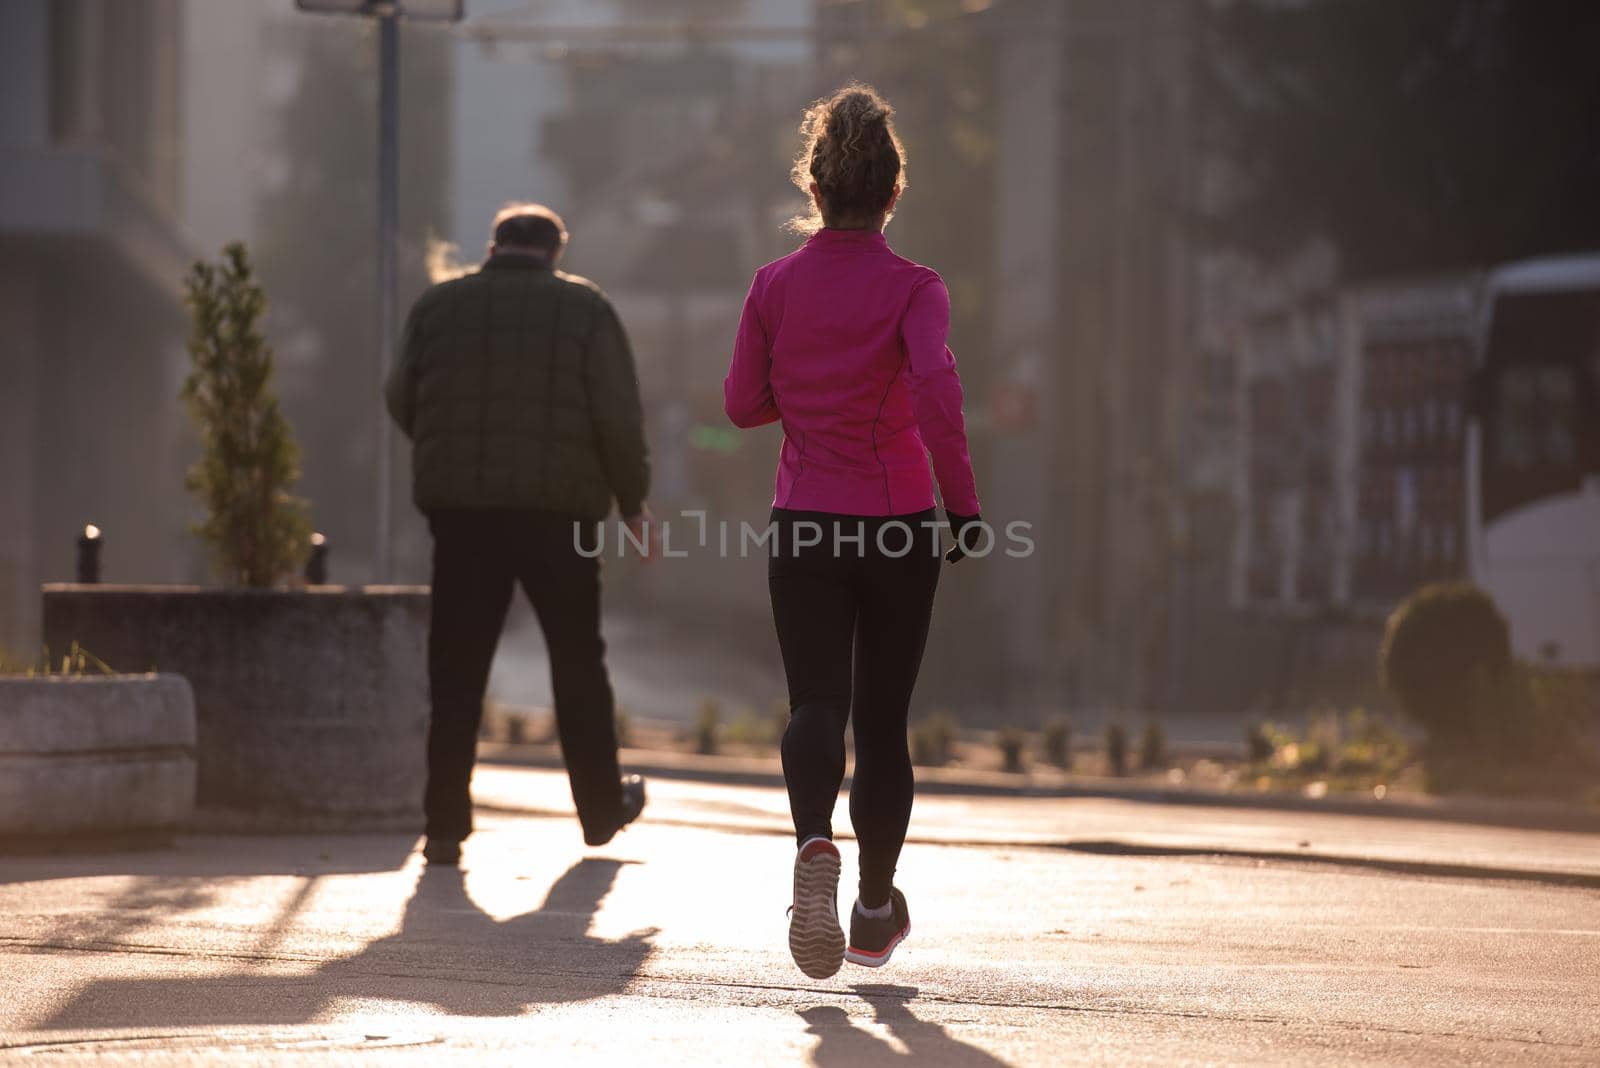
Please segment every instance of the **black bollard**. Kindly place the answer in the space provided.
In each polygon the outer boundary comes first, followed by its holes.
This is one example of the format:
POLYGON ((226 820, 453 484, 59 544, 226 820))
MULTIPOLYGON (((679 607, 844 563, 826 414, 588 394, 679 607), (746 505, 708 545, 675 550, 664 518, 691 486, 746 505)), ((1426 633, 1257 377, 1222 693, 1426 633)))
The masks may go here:
POLYGON ((77 541, 77 581, 81 584, 98 584, 101 579, 101 563, 100 554, 102 542, 101 529, 93 525, 87 525, 77 541))
POLYGON ((327 581, 327 559, 328 547, 327 540, 322 533, 314 533, 311 538, 311 552, 305 568, 305 580, 308 585, 325 585, 327 581))

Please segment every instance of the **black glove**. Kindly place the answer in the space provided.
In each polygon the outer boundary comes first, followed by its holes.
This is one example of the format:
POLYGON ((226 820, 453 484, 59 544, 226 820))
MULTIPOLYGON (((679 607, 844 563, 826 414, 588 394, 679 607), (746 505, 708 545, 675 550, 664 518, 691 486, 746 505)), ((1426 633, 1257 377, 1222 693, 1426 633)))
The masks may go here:
MULTIPOLYGON (((947 563, 954 563, 964 558, 966 554, 963 548, 963 532, 981 525, 982 521, 980 515, 962 516, 946 511, 946 517, 956 544, 945 553, 944 558, 947 563)), ((969 540, 978 536, 980 531, 973 529, 969 536, 969 540)))

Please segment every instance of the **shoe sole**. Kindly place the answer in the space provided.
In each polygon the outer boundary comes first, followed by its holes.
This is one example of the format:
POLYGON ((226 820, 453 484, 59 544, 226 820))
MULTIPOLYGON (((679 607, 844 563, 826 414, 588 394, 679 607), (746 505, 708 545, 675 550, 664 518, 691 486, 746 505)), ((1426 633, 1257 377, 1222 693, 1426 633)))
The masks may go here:
POLYGON ((789 932, 789 948, 795 963, 806 976, 815 979, 825 979, 837 973, 844 957, 846 939, 839 922, 837 907, 837 889, 841 868, 840 856, 833 850, 820 850, 807 859, 796 858, 794 873, 794 893, 789 932))
POLYGON ((856 965, 872 968, 881 967, 889 962, 895 948, 908 937, 912 930, 909 923, 893 937, 882 951, 875 953, 850 947, 845 950, 844 959, 856 965))

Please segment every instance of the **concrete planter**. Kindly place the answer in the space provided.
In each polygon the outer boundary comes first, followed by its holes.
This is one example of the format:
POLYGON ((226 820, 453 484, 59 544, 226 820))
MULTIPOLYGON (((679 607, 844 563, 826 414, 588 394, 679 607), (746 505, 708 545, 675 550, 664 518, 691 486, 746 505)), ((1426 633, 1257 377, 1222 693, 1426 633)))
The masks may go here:
POLYGON ((80 835, 166 834, 188 823, 193 811, 196 785, 196 723, 192 689, 182 677, 171 675, 0 678, 0 840, 49 843, 80 835))
POLYGON ((426 641, 429 601, 426 587, 318 587, 294 591, 167 587, 50 585, 43 592, 44 637, 52 650, 77 642, 115 668, 154 668, 184 675, 193 687, 198 727, 197 827, 260 830, 402 828, 419 827, 427 715, 426 641))

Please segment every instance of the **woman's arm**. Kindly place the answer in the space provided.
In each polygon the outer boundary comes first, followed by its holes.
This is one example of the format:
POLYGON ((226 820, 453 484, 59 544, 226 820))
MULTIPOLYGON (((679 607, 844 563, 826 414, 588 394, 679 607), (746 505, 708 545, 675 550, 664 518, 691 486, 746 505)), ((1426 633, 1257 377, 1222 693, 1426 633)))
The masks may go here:
POLYGON ((753 283, 745 301, 736 337, 732 362, 724 383, 725 411, 730 420, 739 428, 752 428, 774 422, 780 418, 770 387, 770 345, 757 305, 757 291, 760 286, 759 274, 753 283))
POLYGON ((945 510, 953 515, 976 516, 980 511, 967 443, 962 409, 963 392, 953 355, 947 346, 950 311, 948 290, 938 275, 931 273, 913 292, 900 330, 908 365, 907 377, 915 415, 924 444, 930 454, 945 510))

